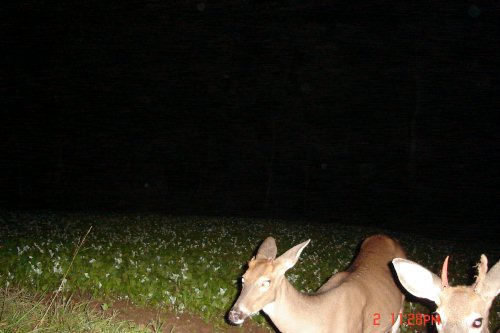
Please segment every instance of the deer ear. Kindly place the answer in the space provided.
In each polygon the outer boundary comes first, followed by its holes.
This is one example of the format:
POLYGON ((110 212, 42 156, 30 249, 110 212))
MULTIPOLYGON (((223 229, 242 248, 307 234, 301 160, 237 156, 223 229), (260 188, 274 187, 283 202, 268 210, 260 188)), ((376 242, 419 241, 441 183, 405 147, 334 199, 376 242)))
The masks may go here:
POLYGON ((293 247, 284 253, 278 258, 276 260, 276 264, 278 268, 279 269, 283 271, 283 273, 294 266, 298 260, 301 254, 305 247, 309 244, 310 240, 310 239, 306 241, 293 247))
POLYGON ((475 283, 474 287, 474 291, 479 294, 481 294, 485 282, 486 274, 488 270, 488 262, 487 258, 483 253, 480 258, 480 262, 477 266, 478 272, 475 283))
POLYGON ((258 250, 256 255, 256 259, 269 259, 273 260, 276 258, 277 250, 276 243, 274 238, 270 236, 266 238, 260 246, 258 250))
POLYGON ((398 258, 392 260, 396 273, 401 284, 408 292, 417 297, 427 299, 433 301, 436 305, 440 306, 440 300, 439 295, 442 289, 442 281, 438 276, 425 268, 409 260, 398 258))
POLYGON ((494 299, 500 292, 500 261, 498 261, 488 272, 485 277, 483 282, 481 290, 476 291, 483 296, 490 299, 494 299))

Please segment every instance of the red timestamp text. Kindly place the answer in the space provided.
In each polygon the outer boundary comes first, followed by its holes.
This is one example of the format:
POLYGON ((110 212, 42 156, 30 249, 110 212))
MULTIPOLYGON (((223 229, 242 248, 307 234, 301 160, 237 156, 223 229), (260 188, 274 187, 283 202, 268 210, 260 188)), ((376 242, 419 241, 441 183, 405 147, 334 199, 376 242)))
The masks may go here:
MULTIPOLYGON (((393 326, 398 320, 401 325, 410 326, 425 326, 428 324, 440 324, 441 320, 439 314, 434 314, 412 313, 390 313, 390 319, 393 326)), ((373 326, 379 326, 382 319, 384 322, 388 319, 382 317, 380 313, 373 313, 373 326)))

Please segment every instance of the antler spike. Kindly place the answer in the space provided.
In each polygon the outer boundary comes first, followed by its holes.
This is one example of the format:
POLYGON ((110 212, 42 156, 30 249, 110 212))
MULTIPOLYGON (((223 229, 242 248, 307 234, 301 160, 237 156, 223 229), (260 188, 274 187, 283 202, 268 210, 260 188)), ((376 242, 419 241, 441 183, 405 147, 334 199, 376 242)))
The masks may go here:
POLYGON ((447 256, 444 261, 441 274, 442 287, 444 288, 449 287, 448 278, 447 279, 448 271, 448 264, 449 256, 447 256))

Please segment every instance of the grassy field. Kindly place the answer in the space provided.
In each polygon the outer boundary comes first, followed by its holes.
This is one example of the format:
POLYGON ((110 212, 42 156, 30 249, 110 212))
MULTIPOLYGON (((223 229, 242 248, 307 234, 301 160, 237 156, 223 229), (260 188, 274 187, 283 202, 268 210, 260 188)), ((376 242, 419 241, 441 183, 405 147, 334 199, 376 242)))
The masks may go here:
POLYGON ((5 333, 38 332, 51 333, 73 333, 88 332, 123 333, 143 333, 160 332, 161 322, 153 322, 148 326, 141 327, 130 321, 122 321, 117 319, 114 315, 110 315, 95 309, 91 306, 89 302, 74 302, 69 298, 59 297, 49 307, 43 298, 26 291, 9 288, 2 288, 0 291, 0 332, 5 333))
MULTIPOLYGON (((287 273, 288 278, 299 290, 314 291, 332 274, 347 268, 361 240, 368 235, 379 232, 385 232, 399 239, 407 251, 408 257, 438 272, 443 258, 450 254, 450 284, 471 283, 474 273, 472 269, 482 253, 486 253, 491 260, 498 260, 500 248, 483 248, 483 244, 432 240, 417 235, 392 232, 370 228, 325 224, 297 223, 283 221, 233 218, 173 217, 155 215, 53 214, 18 214, 3 212, 0 216, 0 285, 4 288, 13 286, 36 293, 52 293, 62 285, 62 291, 84 293, 100 300, 129 299, 135 304, 161 307, 180 313, 187 311, 198 315, 219 327, 225 327, 224 317, 237 296, 239 278, 258 243, 271 234, 277 239, 279 254, 303 240, 312 239, 311 243, 305 250, 299 263, 287 273), (91 230, 72 263, 74 252, 91 225, 91 230), (71 263, 68 275, 64 277, 71 263)), ((490 328, 500 325, 500 306, 496 305, 491 311, 490 328)), ((407 301, 405 312, 415 313, 429 310, 407 301)), ((260 315, 253 318, 256 322, 265 323, 260 315)), ((415 328, 403 328, 402 332, 414 332, 415 328)))

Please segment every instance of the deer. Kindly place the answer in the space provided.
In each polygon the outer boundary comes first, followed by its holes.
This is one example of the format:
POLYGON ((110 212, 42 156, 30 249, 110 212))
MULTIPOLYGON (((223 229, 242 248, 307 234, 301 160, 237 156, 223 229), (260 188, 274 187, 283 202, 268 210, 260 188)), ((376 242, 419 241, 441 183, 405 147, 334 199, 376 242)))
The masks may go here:
POLYGON ((309 240, 294 246, 277 258, 277 249, 275 239, 271 237, 266 238, 258 249, 256 255, 248 263, 248 268, 241 278, 242 287, 239 296, 228 314, 228 321, 235 325, 241 325, 246 318, 262 310, 281 333, 366 333, 399 332, 399 320, 394 321, 392 314, 402 311, 404 296, 396 283, 389 266, 392 259, 405 256, 405 252, 396 240, 384 235, 374 235, 363 241, 355 259, 346 271, 339 272, 331 276, 315 293, 304 293, 299 291, 287 280, 285 273, 295 265, 305 247, 309 244, 309 240))
POLYGON ((500 292, 500 260, 488 271, 488 261, 486 256, 482 254, 477 268, 478 272, 475 282, 469 286, 450 286, 448 280, 448 265, 449 255, 445 258, 440 277, 415 262, 402 258, 396 258, 392 261, 398 278, 401 284, 408 292, 414 296, 432 301, 437 306, 436 313, 439 317, 436 323, 437 332, 450 333, 489 333, 488 322, 489 310, 493 301, 500 292))

